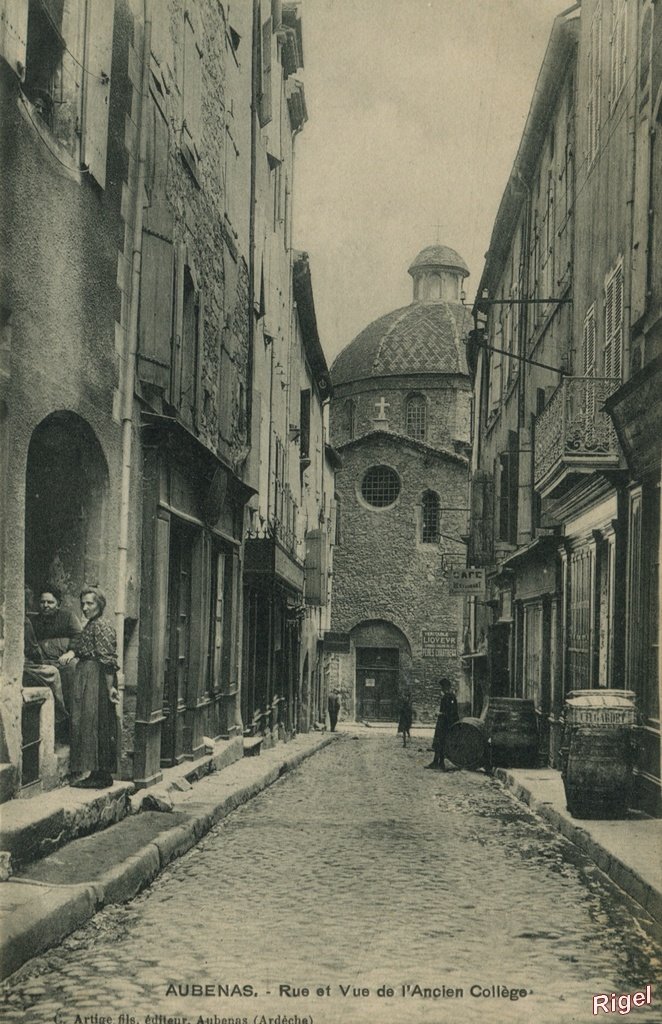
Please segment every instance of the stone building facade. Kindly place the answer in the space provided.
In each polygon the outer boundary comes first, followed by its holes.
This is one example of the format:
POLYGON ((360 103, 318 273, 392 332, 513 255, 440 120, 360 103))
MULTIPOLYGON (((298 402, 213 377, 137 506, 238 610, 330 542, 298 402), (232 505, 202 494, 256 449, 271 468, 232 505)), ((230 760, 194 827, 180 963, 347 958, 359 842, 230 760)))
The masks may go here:
POLYGON ((200 758, 212 744, 218 766, 242 756, 244 725, 251 731, 254 708, 240 695, 257 620, 244 601, 252 583, 250 548, 262 518, 294 547, 287 552, 297 585, 285 594, 272 575, 264 593, 274 630, 291 641, 286 712, 257 723, 264 736, 311 726, 321 715, 320 640, 328 612, 334 466, 338 463, 324 436, 324 406, 331 389, 315 321, 310 276, 302 254, 301 300, 294 294, 291 230, 294 138, 307 118, 302 82, 303 40, 299 4, 260 0, 229 5, 206 0, 118 0, 45 4, 34 0, 0 0, 0 99, 3 137, 2 252, 0 308, 0 670, 1 674, 0 797, 31 794, 60 784, 68 775, 68 745, 55 732, 51 689, 24 685, 24 584, 37 594, 47 581, 63 590, 65 608, 76 612, 83 583, 101 584, 119 641, 122 730, 121 775, 144 787, 159 780, 165 767, 200 758), (300 450, 305 417, 312 454, 307 463, 300 450))
POLYGON ((437 711, 439 677, 446 674, 454 681, 463 711, 472 707, 472 695, 461 667, 464 621, 463 600, 449 595, 449 577, 453 567, 464 565, 471 394, 465 356, 468 314, 461 302, 462 282, 468 271, 458 254, 444 245, 424 248, 410 267, 415 296, 410 306, 393 311, 368 326, 337 358, 332 367, 331 438, 344 463, 336 479, 339 527, 334 559, 334 598, 331 629, 325 641, 330 681, 341 689, 344 713, 359 720, 394 720, 400 691, 409 686, 419 720, 431 720, 437 711))
POLYGON ((470 557, 487 568, 491 586, 490 600, 472 614, 472 655, 484 660, 488 682, 494 692, 533 699, 539 715, 542 758, 559 768, 563 701, 572 690, 631 689, 637 697, 638 726, 634 775, 634 802, 639 809, 658 814, 661 806, 659 630, 660 488, 660 238, 658 229, 660 148, 655 131, 662 96, 659 51, 662 29, 654 4, 588 0, 556 18, 515 162, 500 206, 475 303, 479 328, 469 352, 476 394, 470 557), (518 329, 506 328, 517 317, 518 329))

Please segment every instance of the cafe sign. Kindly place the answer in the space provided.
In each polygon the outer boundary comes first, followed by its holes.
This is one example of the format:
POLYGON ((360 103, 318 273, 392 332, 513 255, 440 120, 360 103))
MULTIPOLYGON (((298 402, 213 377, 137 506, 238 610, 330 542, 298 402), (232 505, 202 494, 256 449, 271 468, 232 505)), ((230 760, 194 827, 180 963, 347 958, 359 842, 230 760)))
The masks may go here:
POLYGON ((448 579, 449 585, 449 594, 452 596, 459 596, 468 597, 473 596, 484 597, 486 592, 486 577, 484 568, 457 568, 450 571, 448 579))

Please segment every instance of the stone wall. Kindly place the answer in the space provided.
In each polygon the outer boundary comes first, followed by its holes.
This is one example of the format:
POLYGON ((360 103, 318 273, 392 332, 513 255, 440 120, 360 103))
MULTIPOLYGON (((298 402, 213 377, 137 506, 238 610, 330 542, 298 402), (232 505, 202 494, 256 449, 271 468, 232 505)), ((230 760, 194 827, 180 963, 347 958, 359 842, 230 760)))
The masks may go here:
MULTIPOLYGON (((396 437, 368 438, 342 449, 343 467, 336 480, 342 511, 341 543, 334 551, 334 599, 331 629, 350 633, 358 624, 382 619, 399 628, 410 643, 412 657, 411 676, 419 680, 412 693, 419 720, 432 719, 438 706, 437 678, 446 674, 457 684, 459 701, 466 705, 470 700, 459 657, 423 656, 422 631, 436 630, 456 633, 458 655, 461 651, 464 628, 464 600, 449 596, 447 579, 440 564, 443 551, 464 557, 464 546, 442 537, 440 545, 420 542, 420 504, 422 492, 430 488, 438 493, 443 507, 464 508, 467 504, 467 463, 424 451, 396 437), (387 509, 374 509, 367 505, 359 492, 364 472, 373 465, 388 465, 397 472, 402 486, 396 502, 387 509)), ((466 518, 462 512, 441 513, 441 533, 454 538, 463 533, 466 518)), ((353 653, 338 656, 341 685, 348 698, 353 691, 353 653)))

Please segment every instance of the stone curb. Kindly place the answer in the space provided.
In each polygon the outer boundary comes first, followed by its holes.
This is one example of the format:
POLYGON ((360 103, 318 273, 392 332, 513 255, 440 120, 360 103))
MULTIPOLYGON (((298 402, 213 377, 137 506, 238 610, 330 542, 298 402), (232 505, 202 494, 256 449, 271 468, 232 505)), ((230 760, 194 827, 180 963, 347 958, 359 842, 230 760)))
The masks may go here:
POLYGON ((53 894, 53 907, 46 907, 42 901, 38 913, 27 910, 20 912, 1 938, 0 953, 0 980, 5 980, 31 958, 50 949, 92 917, 102 906, 127 902, 153 881, 167 865, 188 851, 221 820, 336 739, 340 734, 322 736, 317 743, 269 767, 257 780, 228 792, 211 810, 193 814, 191 820, 171 830, 166 830, 93 883, 74 886, 50 886, 16 878, 5 884, 37 885, 53 894))
POLYGON ((515 796, 557 829, 562 834, 595 862, 606 875, 629 896, 642 906, 657 923, 662 925, 662 894, 641 878, 639 874, 594 839, 587 830, 573 822, 570 818, 547 802, 536 799, 529 789, 516 780, 506 769, 495 769, 495 776, 508 787, 515 796))

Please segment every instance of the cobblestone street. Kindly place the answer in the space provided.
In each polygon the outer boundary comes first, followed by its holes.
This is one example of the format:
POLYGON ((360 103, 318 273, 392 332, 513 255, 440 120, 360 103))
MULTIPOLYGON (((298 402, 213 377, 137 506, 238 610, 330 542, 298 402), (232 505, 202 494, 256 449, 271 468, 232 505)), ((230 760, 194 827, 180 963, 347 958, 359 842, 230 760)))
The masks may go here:
POLYGON ((520 805, 494 780, 480 774, 427 772, 429 738, 416 738, 406 751, 395 736, 381 731, 367 736, 345 735, 229 817, 128 906, 107 908, 58 948, 30 962, 4 986, 6 1024, 110 1024, 150 1024, 277 1020, 313 1021, 317 1024, 486 1022, 534 1021, 538 1024, 590 1021, 593 993, 625 993, 653 984, 653 1008, 634 1008, 629 1019, 660 1023, 658 954, 628 902, 578 850, 520 805), (229 986, 230 995, 217 994, 220 986, 229 986), (393 996, 377 994, 390 986, 393 996))

